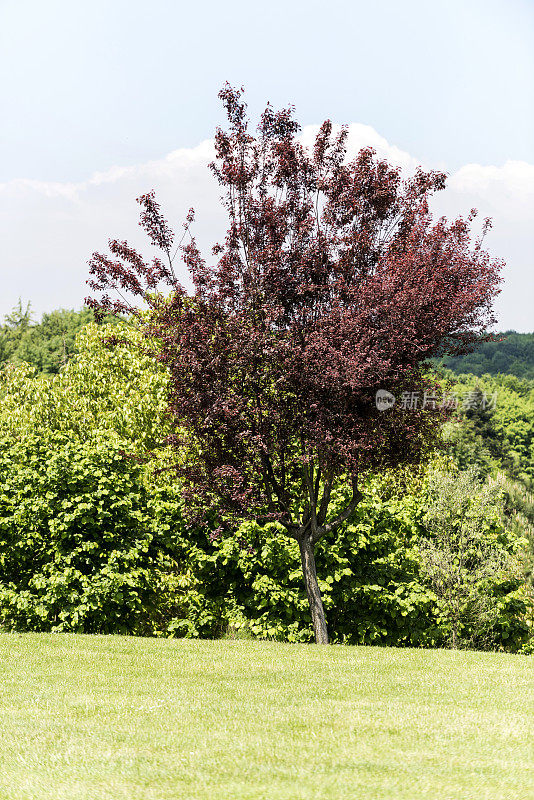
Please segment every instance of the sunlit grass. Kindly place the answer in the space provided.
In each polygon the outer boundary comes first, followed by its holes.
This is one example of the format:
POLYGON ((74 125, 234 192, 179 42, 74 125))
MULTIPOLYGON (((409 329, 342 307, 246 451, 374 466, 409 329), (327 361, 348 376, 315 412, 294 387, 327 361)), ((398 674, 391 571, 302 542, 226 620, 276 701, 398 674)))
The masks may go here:
POLYGON ((2 734, 0 738, 0 799, 5 800, 207 800, 323 800, 358 799, 521 800, 534 797, 534 661, 530 657, 499 654, 332 646, 327 648, 246 641, 187 641, 70 635, 5 635, 0 635, 2 734))

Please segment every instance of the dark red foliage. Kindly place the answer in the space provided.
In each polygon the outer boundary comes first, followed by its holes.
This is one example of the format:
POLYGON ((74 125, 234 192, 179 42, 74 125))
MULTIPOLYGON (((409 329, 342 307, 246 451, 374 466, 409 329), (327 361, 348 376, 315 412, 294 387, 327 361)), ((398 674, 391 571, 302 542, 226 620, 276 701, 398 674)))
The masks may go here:
MULTIPOLYGON (((439 422, 439 410, 376 410, 375 393, 384 388, 398 396, 403 392, 423 392, 425 363, 432 355, 467 352, 492 321, 491 303, 498 290, 500 262, 492 261, 479 240, 471 241, 470 227, 473 217, 434 221, 429 211, 429 197, 446 186, 443 173, 418 171, 408 179, 366 147, 350 162, 346 156, 346 129, 334 135, 330 121, 322 125, 311 154, 298 141, 299 128, 290 109, 276 112, 268 105, 255 135, 251 134, 241 93, 227 85, 220 93, 229 119, 228 131, 216 130, 214 174, 223 189, 229 224, 225 242, 214 247, 215 265, 203 259, 193 238, 173 251, 173 235, 151 193, 138 199, 143 209, 141 224, 162 252, 162 260, 146 261, 124 242, 110 241, 111 258, 95 253, 91 260, 92 288, 103 293, 100 301, 88 300, 96 310, 137 313, 148 335, 160 343, 159 356, 171 373, 169 405, 177 426, 177 444, 187 437, 194 446, 183 472, 189 503, 205 510, 213 506, 237 517, 272 517, 281 521, 290 535, 315 542, 349 515, 358 501, 357 475, 363 471, 418 460, 435 436, 439 422), (334 480, 352 481, 354 499, 341 516, 329 521, 328 508, 334 480), (172 262, 179 251, 193 279, 194 293, 189 295, 176 279, 172 262), (128 297, 147 306, 150 314, 143 318, 128 297)), ((188 235, 193 213, 189 214, 184 233, 188 235)))

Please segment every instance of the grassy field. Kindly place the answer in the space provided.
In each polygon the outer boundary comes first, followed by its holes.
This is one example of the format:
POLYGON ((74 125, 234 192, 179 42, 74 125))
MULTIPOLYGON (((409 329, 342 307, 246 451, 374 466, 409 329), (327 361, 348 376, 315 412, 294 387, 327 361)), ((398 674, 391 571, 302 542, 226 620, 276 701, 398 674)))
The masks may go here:
POLYGON ((332 646, 328 648, 242 641, 181 641, 71 635, 0 635, 1 714, 0 757, 0 800, 255 800, 401 800, 501 800, 526 800, 534 797, 534 658, 499 654, 332 646))

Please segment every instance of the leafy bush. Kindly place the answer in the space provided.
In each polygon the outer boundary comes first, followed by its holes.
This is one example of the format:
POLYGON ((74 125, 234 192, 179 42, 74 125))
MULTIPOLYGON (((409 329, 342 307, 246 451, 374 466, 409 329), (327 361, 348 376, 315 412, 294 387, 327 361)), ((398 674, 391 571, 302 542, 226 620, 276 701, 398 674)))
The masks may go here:
POLYGON ((31 432, 51 431, 62 432, 81 441, 91 438, 97 430, 123 442, 131 452, 140 454, 162 444, 169 431, 166 415, 166 371, 144 352, 142 336, 134 329, 122 323, 114 325, 87 325, 78 335, 76 342, 78 351, 58 374, 51 376, 40 375, 28 363, 17 366, 7 365, 0 372, 0 430, 16 431, 22 438, 31 432), (111 337, 119 338, 119 345, 107 348, 106 341, 111 337))
POLYGON ((477 469, 472 467, 463 472, 433 470, 428 473, 428 496, 427 507, 423 518, 427 536, 421 536, 420 549, 423 575, 427 575, 438 599, 439 614, 450 635, 451 646, 472 645, 491 647, 496 645, 518 647, 528 635, 527 614, 529 602, 518 552, 525 551, 527 542, 503 527, 504 507, 502 495, 497 486, 479 482, 477 469))
MULTIPOLYGON (((21 440, 5 437, 0 443, 0 621, 6 629, 98 632, 210 637, 222 635, 228 629, 262 638, 295 641, 312 641, 312 632, 296 544, 273 530, 274 522, 263 527, 246 522, 236 536, 211 540, 208 530, 189 527, 184 520, 179 490, 168 473, 149 479, 146 465, 124 455, 120 442, 98 435, 81 443, 57 432, 45 435, 28 434, 21 440)), ((323 595, 333 642, 421 646, 446 644, 450 624, 430 583, 425 579, 418 544, 421 540, 421 519, 425 509, 421 492, 382 499, 374 480, 370 480, 354 521, 316 553, 323 595)), ((486 574, 484 587, 496 600, 491 646, 518 649, 528 634, 524 621, 526 604, 519 580, 502 580, 488 588, 486 574)))
POLYGON ((139 465, 122 455, 117 444, 108 441, 78 442, 56 435, 40 437, 28 435, 19 441, 4 438, 0 443, 0 617, 3 626, 20 630, 149 633, 152 610, 157 603, 155 575, 162 563, 162 555, 147 516, 149 504, 139 465))
MULTIPOLYGON (((317 552, 318 572, 326 577, 321 583, 331 639, 335 642, 405 646, 447 646, 450 635, 450 621, 425 569, 420 545, 429 535, 422 523, 430 498, 420 487, 399 499, 393 494, 385 500, 378 479, 370 479, 354 520, 317 552)), ((223 537, 211 543, 203 531, 178 538, 174 545, 178 563, 188 565, 191 582, 182 597, 182 617, 174 617, 167 630, 184 636, 218 636, 227 629, 235 635, 247 633, 256 637, 305 642, 314 639, 301 575, 298 546, 273 531, 274 523, 261 527, 253 523, 244 523, 238 531, 239 536, 223 537)), ((490 600, 491 612, 483 630, 479 626, 480 619, 463 615, 462 642, 484 647, 519 650, 529 635, 528 618, 533 606, 514 559, 525 543, 521 539, 504 532, 496 505, 491 507, 491 519, 486 519, 484 508, 478 521, 508 567, 499 573, 484 572, 476 576, 475 591, 490 600)))

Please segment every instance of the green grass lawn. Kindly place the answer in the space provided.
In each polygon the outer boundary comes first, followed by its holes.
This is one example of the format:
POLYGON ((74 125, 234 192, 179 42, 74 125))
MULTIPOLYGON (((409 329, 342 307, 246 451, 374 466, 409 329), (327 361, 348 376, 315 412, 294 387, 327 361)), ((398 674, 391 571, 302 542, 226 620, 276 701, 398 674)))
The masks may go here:
POLYGON ((71 635, 0 634, 1 712, 0 757, 0 800, 207 800, 298 800, 361 799, 518 800, 534 798, 534 661, 531 657, 484 653, 331 646, 327 648, 242 641, 189 641, 71 635))

